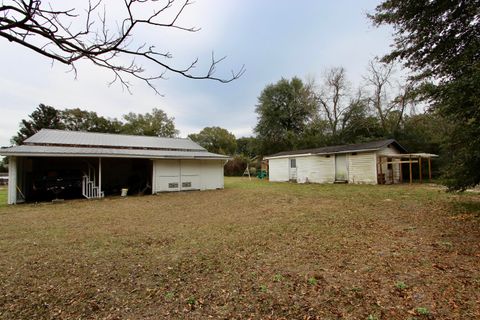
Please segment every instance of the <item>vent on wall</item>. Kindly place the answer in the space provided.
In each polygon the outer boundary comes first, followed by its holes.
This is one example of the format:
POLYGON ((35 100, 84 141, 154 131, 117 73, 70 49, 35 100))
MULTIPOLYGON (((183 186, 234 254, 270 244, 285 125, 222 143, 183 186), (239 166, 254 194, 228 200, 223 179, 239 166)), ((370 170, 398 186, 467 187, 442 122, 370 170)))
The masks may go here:
POLYGON ((178 183, 169 183, 168 186, 168 188, 178 188, 178 183))
POLYGON ((185 188, 191 188, 192 184, 191 182, 182 182, 182 187, 185 188))

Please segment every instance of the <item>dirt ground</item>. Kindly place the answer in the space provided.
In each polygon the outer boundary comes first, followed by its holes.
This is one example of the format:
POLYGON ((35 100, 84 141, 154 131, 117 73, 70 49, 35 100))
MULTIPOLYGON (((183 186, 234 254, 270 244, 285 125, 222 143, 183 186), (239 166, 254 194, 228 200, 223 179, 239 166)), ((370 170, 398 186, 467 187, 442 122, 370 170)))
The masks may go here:
POLYGON ((448 194, 435 186, 302 185, 230 178, 226 180, 226 190, 164 194, 152 196, 69 201, 54 204, 46 203, 0 207, 0 319, 366 319, 480 319, 480 195, 471 193, 462 195, 448 194))

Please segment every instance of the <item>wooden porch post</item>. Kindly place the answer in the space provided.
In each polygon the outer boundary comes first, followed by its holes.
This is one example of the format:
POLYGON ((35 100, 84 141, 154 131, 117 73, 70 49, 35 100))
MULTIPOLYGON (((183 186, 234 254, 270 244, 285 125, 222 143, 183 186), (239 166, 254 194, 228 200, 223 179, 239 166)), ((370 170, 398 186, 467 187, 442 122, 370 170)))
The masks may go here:
POLYGON ((8 175, 9 173, 8 190, 8 204, 16 204, 17 202, 17 157, 13 156, 9 156, 8 158, 9 162, 8 164, 9 168, 8 175))
POLYGON ((412 176, 412 160, 410 155, 409 160, 409 170, 410 184, 412 184, 413 177, 412 176))
POLYGON ((403 183, 403 179, 402 164, 402 160, 401 157, 398 166, 399 164, 399 182, 402 183, 403 183))
POLYGON ((429 156, 428 161, 428 166, 429 176, 429 180, 430 182, 432 178, 431 171, 431 159, 429 156))
MULTIPOLYGON (((382 174, 382 158, 380 155, 378 158, 379 174, 380 180, 380 184, 385 184, 383 183, 382 174)), ((377 179, 378 181, 378 176, 377 179)))
POLYGON ((422 159, 420 156, 418 159, 419 173, 419 178, 421 184, 422 182, 422 159))
POLYGON ((102 187, 101 189, 102 181, 102 162, 100 157, 99 159, 99 181, 98 179, 99 183, 98 187, 99 189, 98 188, 99 196, 98 194, 99 198, 101 195, 102 187))

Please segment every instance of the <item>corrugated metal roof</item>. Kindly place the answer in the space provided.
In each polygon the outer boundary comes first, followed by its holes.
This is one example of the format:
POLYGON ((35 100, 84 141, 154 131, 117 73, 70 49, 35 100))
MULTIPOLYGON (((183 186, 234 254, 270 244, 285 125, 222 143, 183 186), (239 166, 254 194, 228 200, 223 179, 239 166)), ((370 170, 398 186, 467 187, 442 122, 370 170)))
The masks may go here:
POLYGON ((70 131, 47 129, 43 129, 23 142, 27 145, 38 144, 61 145, 68 146, 72 145, 85 146, 114 147, 129 148, 173 149, 179 149, 204 151, 206 149, 189 139, 175 138, 169 138, 145 136, 141 136, 117 134, 98 133, 74 131, 70 131))
POLYGON ((386 140, 382 140, 369 142, 365 143, 345 145, 330 146, 318 148, 289 151, 281 152, 271 155, 265 158, 271 158, 285 156, 305 154, 330 154, 352 152, 357 152, 378 150, 391 144, 393 144, 402 152, 406 152, 406 149, 399 144, 396 140, 392 139, 388 139, 386 140))
POLYGON ((182 151, 172 150, 130 149, 101 148, 99 147, 74 147, 52 146, 26 145, 22 145, 0 149, 0 155, 11 156, 39 156, 92 157, 113 157, 136 158, 160 158, 183 159, 229 159, 229 157, 204 151, 182 151))

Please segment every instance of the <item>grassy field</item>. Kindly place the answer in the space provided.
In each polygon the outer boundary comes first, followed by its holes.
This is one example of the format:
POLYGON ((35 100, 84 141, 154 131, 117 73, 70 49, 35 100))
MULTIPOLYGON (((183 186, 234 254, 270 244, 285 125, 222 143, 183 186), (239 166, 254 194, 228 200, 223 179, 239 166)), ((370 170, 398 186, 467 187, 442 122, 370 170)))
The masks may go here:
POLYGON ((92 201, 85 200, 0 207, 0 319, 328 319, 479 319, 480 313, 480 197, 474 194, 461 195, 447 194, 435 186, 300 185, 234 178, 228 178, 225 190, 166 194, 142 197, 114 198, 92 201))
POLYGON ((8 197, 7 190, 7 186, 0 186, 0 208, 4 206, 6 206, 7 202, 7 195, 8 197))

